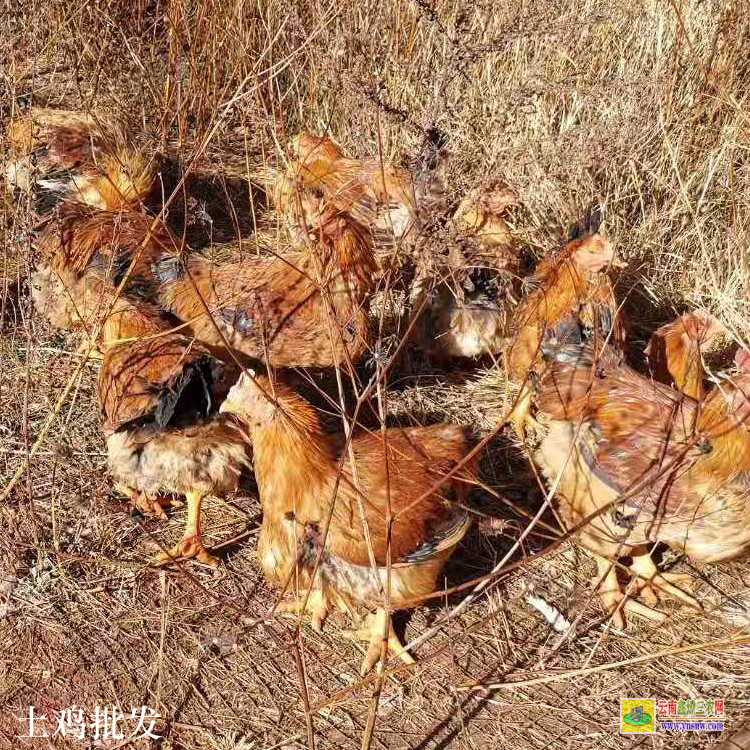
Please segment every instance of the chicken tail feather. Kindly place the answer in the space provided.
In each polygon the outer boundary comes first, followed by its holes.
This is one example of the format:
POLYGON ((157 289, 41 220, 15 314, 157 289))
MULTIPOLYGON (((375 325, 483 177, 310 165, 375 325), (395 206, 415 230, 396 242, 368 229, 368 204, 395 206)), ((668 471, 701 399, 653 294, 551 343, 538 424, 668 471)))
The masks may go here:
POLYGON ((604 210, 600 203, 593 203, 587 209, 585 215, 572 226, 569 235, 569 240, 572 241, 597 233, 601 227, 604 217, 604 210))
POLYGON ((56 170, 47 172, 42 177, 32 177, 33 186, 32 197, 32 210, 38 216, 45 216, 51 213, 69 194, 72 178, 72 172, 64 166, 56 170))
POLYGON ((455 506, 449 516, 433 528, 429 537, 422 542, 413 552, 396 561, 395 566, 416 564, 429 561, 442 551, 453 548, 461 541, 468 531, 473 521, 472 517, 465 509, 455 506))
POLYGON ((191 423, 195 418, 204 418, 217 410, 219 405, 212 402, 211 394, 213 383, 220 377, 222 364, 212 357, 205 357, 186 366, 177 379, 160 387, 158 395, 158 405, 154 414, 154 423, 161 429, 189 414, 191 423))

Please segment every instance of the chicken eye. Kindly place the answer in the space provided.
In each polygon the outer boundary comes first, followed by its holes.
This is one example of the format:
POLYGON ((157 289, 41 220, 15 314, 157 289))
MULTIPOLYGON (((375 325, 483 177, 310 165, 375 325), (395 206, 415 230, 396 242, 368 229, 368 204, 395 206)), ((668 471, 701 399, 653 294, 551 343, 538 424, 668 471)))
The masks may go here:
POLYGON ((700 453, 705 454, 710 454, 713 450, 713 446, 711 442, 705 439, 697 444, 697 447, 700 453))
POLYGON ((621 527, 631 530, 634 528, 637 518, 636 514, 626 515, 616 508, 612 514, 612 518, 615 524, 621 527))

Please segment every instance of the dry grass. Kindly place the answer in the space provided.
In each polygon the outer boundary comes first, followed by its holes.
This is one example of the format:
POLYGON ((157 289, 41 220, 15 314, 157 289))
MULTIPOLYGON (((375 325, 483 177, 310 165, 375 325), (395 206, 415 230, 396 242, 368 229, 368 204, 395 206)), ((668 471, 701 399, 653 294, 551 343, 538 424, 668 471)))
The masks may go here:
MULTIPOLYGON (((4 120, 21 101, 80 108, 102 107, 132 120, 149 147, 168 153, 177 170, 193 170, 169 215, 194 246, 219 254, 273 242, 274 219, 258 186, 267 166, 276 162, 277 144, 299 128, 330 132, 350 153, 408 159, 418 150, 425 128, 436 125, 450 136, 449 189, 452 202, 488 177, 503 176, 524 203, 513 230, 531 258, 557 247, 569 225, 593 199, 607 203, 606 229, 629 265, 620 282, 638 341, 683 308, 700 305, 717 314, 746 342, 750 325, 748 285, 750 23, 741 2, 600 2, 361 2, 348 9, 323 3, 237 3, 226 0, 50 1, 9 5, 0 22, 0 101, 4 120)), ((0 489, 28 461, 24 476, 0 508, 0 735, 4 747, 15 747, 29 704, 45 716, 73 705, 151 706, 163 715, 161 748, 236 750, 308 746, 308 728, 293 647, 301 647, 317 748, 358 747, 370 716, 373 684, 358 681, 359 647, 337 638, 335 621, 322 637, 281 619, 255 624, 274 602, 253 558, 260 510, 252 484, 230 501, 209 503, 205 527, 226 563, 215 575, 191 565, 158 573, 144 564, 157 545, 177 538, 183 514, 173 513, 168 524, 131 518, 109 483, 95 402, 95 368, 86 364, 34 459, 27 455, 77 364, 73 338, 51 330, 31 312, 25 286, 34 260, 23 240, 27 216, 4 198, 2 213, 0 380, 0 489)), ((569 543, 528 562, 560 533, 538 526, 513 558, 517 566, 496 578, 476 601, 419 647, 417 669, 387 676, 378 707, 372 748, 625 748, 634 743, 618 735, 619 696, 724 696, 734 729, 750 705, 750 647, 747 643, 672 654, 685 645, 730 639, 749 623, 741 608, 750 583, 750 570, 741 562, 696 570, 704 613, 696 614, 664 602, 668 626, 635 621, 626 634, 608 630, 591 590, 595 564, 569 543), (525 585, 577 624, 564 641, 526 601, 525 585), (505 683, 542 677, 536 685, 476 692, 459 689, 473 682, 505 683), (651 653, 655 658, 567 678, 564 672, 636 659, 651 653)), ((405 424, 443 419, 474 424, 480 436, 491 431, 504 404, 500 371, 432 371, 417 359, 389 381, 391 417, 405 424)), ((528 463, 520 450, 499 437, 491 442, 484 462, 488 484, 499 497, 513 501, 517 511, 485 492, 476 497, 479 507, 506 520, 498 537, 471 536, 446 571, 450 585, 481 576, 498 564, 540 504, 528 463)), ((457 595, 418 609, 408 619, 406 637, 417 638, 462 599, 457 595)), ((661 734, 640 744, 658 748, 707 746, 707 736, 670 737, 661 734)), ((50 747, 89 747, 57 736, 50 747)), ((439 229, 422 243, 427 250, 444 240, 439 229)))

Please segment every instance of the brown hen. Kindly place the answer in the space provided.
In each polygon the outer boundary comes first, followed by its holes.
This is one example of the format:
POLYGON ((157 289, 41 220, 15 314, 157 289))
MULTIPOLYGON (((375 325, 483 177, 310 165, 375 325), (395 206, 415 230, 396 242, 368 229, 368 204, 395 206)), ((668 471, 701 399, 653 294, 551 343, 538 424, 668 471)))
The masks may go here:
POLYGON ((444 261, 440 262, 425 258, 419 263, 410 298, 413 315, 420 314, 415 337, 431 358, 474 357, 502 352, 509 342, 511 323, 516 302, 512 291, 520 268, 519 257, 507 224, 501 216, 508 207, 518 203, 515 195, 505 184, 495 184, 488 190, 474 190, 462 202, 454 217, 457 228, 468 240, 461 249, 453 247, 444 261))
POLYGON ((213 567, 219 562, 207 552, 201 537, 200 509, 203 497, 209 494, 225 494, 236 489, 241 471, 249 462, 246 442, 232 421, 218 411, 230 383, 229 369, 203 346, 191 338, 170 331, 171 322, 157 307, 120 301, 117 311, 107 322, 104 344, 106 349, 98 379, 98 397, 107 441, 108 465, 117 487, 141 510, 163 516, 164 493, 185 494, 187 501, 187 519, 182 541, 152 561, 157 564, 167 563, 179 557, 195 558, 213 567))
POLYGON ((61 199, 76 200, 100 209, 115 210, 124 206, 137 206, 148 199, 156 178, 157 164, 134 148, 129 134, 123 124, 102 114, 92 115, 75 111, 33 108, 11 122, 7 131, 12 157, 5 169, 6 184, 31 194, 33 209, 37 215, 45 215, 61 199))
MULTIPOLYGON (((285 385, 262 377, 241 377, 222 406, 222 411, 232 412, 247 427, 252 440, 255 470, 264 516, 258 551, 263 572, 271 585, 281 589, 291 583, 308 591, 314 627, 319 628, 332 606, 351 613, 362 608, 377 611, 360 634, 371 643, 361 668, 364 675, 379 659, 382 640, 386 634, 389 648, 408 662, 413 661, 390 629, 390 616, 384 605, 383 590, 388 588, 391 609, 407 607, 411 600, 433 592, 443 566, 469 528, 470 518, 461 504, 475 475, 475 464, 471 461, 438 489, 432 487, 468 455, 469 447, 464 429, 450 425, 405 429, 388 429, 383 433, 353 437, 354 469, 342 441, 323 432, 316 409, 285 385), (313 581, 312 571, 320 555, 320 565, 313 581)), ((285 608, 299 611, 305 599, 304 592, 298 602, 285 608)))
MULTIPOLYGON (((693 598, 673 584, 685 581, 686 577, 657 572, 649 552, 654 543, 663 542, 702 563, 723 560, 745 553, 750 545, 750 373, 742 371, 724 381, 701 402, 667 386, 653 382, 630 368, 611 345, 584 341, 578 321, 570 319, 559 324, 552 341, 544 346, 552 366, 542 382, 539 406, 553 421, 536 457, 550 482, 556 486, 562 517, 571 530, 583 523, 578 539, 595 554, 602 580, 600 596, 619 627, 624 626, 623 612, 630 611, 661 621, 664 615, 632 599, 624 601, 611 560, 628 554, 634 558, 630 569, 640 577, 637 586, 651 606, 657 603, 656 589, 698 606, 693 598)), ((685 356, 686 348, 669 362, 670 372, 695 372, 702 379, 698 344, 685 356)), ((706 330, 706 318, 681 318, 676 325, 695 331, 706 330)))
POLYGON ((326 367, 353 363, 368 350, 370 337, 368 315, 375 263, 368 239, 356 226, 342 220, 330 220, 320 241, 304 251, 222 265, 200 258, 165 258, 154 267, 161 281, 160 299, 165 309, 189 324, 195 336, 211 346, 225 347, 224 339, 217 331, 217 326, 232 349, 273 366, 326 367))
POLYGON ((522 387, 510 419, 519 438, 523 439, 530 416, 535 381, 544 369, 541 346, 546 330, 554 327, 567 316, 574 315, 585 325, 596 331, 604 326, 610 330, 610 336, 614 342, 623 342, 625 337, 624 327, 613 288, 605 271, 608 267, 621 265, 614 259, 614 250, 611 242, 593 229, 593 233, 571 241, 558 253, 542 260, 531 277, 525 283, 531 291, 516 308, 513 324, 513 341, 505 350, 506 373, 509 379, 522 387))
POLYGON ((358 159, 346 157, 333 141, 325 137, 302 133, 291 139, 288 149, 290 160, 286 170, 277 180, 274 189, 274 200, 277 207, 304 235, 311 230, 315 231, 329 216, 345 216, 355 221, 371 234, 375 248, 388 248, 404 239, 415 237, 421 224, 418 211, 419 197, 415 193, 414 182, 409 172, 379 159, 358 159))

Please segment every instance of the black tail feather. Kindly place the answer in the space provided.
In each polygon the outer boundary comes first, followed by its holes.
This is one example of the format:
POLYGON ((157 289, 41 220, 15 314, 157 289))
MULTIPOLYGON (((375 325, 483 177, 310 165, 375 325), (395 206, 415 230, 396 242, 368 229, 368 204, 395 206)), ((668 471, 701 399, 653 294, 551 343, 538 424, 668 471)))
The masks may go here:
POLYGON ((216 412, 219 406, 212 397, 214 385, 223 375, 223 364, 212 357, 205 357, 185 367, 179 377, 171 386, 166 385, 159 389, 158 398, 158 405, 152 419, 157 427, 162 429, 168 426, 174 427, 199 421, 216 412))
POLYGON ((571 228, 569 235, 569 240, 571 241, 597 233, 602 225, 604 217, 603 212, 603 208, 599 203, 594 203, 587 208, 585 216, 574 224, 571 228))
MULTIPOLYGON (((98 252, 93 255, 88 267, 88 271, 97 274, 117 288, 125 277, 132 263, 133 255, 129 250, 117 250, 112 258, 105 256, 98 252)), ((123 292, 125 296, 146 301, 152 301, 156 298, 158 290, 154 280, 141 274, 130 276, 123 292)))
POLYGON ((106 256, 98 252, 94 254, 89 264, 89 270, 109 279, 113 285, 117 286, 122 282, 133 260, 133 256, 130 250, 114 249, 112 256, 106 256))
MULTIPOLYGON (((32 197, 32 209, 36 216, 49 216, 66 198, 73 196, 73 175, 70 169, 62 167, 56 170, 42 174, 34 174, 31 193, 32 197)), ((35 162, 37 158, 42 159, 47 158, 47 148, 37 148, 32 155, 32 162, 35 162)))

